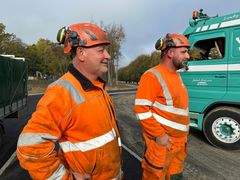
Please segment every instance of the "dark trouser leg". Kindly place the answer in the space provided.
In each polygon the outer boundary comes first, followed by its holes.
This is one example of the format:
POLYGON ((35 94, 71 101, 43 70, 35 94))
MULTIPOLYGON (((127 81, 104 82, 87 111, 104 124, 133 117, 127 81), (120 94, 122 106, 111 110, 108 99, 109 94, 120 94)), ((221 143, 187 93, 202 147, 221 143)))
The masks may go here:
POLYGON ((177 173, 179 174, 174 174, 170 175, 170 180, 183 180, 183 173, 177 173))

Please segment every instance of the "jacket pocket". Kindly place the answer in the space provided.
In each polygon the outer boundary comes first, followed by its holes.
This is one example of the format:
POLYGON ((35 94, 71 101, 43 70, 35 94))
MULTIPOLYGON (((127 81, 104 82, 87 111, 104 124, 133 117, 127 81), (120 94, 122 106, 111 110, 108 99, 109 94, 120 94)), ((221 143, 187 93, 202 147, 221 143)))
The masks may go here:
POLYGON ((92 174, 93 170, 94 170, 97 159, 97 154, 96 150, 91 150, 93 151, 83 152, 79 151, 70 153, 65 153, 64 156, 66 160, 68 165, 72 171, 76 173, 87 174, 92 174))
POLYGON ((159 146, 155 141, 151 140, 146 149, 144 157, 142 164, 142 166, 145 172, 147 172, 157 177, 161 177, 165 168, 166 158, 167 152, 167 148, 164 146, 159 146))
POLYGON ((96 159, 95 164, 92 170, 92 175, 94 175, 100 172, 101 170, 100 166, 101 168, 101 160, 103 160, 103 150, 100 148, 96 150, 96 159))

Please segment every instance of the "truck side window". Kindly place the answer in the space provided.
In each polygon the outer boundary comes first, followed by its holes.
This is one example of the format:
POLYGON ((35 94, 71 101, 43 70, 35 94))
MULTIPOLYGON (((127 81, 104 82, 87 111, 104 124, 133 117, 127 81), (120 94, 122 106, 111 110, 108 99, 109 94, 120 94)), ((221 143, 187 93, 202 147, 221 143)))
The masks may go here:
POLYGON ((201 40, 196 42, 193 47, 189 52, 191 61, 204 60, 220 59, 224 58, 225 50, 225 38, 223 37, 219 37, 221 38, 215 38, 211 39, 201 40))

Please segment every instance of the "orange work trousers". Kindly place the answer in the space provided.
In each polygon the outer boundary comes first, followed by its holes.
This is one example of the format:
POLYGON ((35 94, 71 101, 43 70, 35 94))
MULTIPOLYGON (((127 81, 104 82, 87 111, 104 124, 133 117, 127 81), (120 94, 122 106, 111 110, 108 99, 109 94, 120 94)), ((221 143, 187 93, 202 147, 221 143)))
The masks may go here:
POLYGON ((142 163, 143 173, 142 180, 161 180, 165 179, 166 180, 170 179, 170 175, 177 174, 181 173, 183 170, 184 162, 186 158, 186 141, 180 142, 179 143, 177 139, 172 138, 171 148, 169 151, 165 146, 161 146, 157 144, 154 140, 150 140, 148 139, 146 143, 146 149, 144 157, 142 163))

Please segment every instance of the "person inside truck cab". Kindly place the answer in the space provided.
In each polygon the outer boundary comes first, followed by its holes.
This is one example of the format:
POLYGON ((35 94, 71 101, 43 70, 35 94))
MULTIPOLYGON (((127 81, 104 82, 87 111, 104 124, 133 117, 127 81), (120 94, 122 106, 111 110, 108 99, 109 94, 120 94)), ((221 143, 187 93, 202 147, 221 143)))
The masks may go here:
POLYGON ((197 42, 189 52, 190 58, 192 60, 204 60, 217 59, 221 59, 225 56, 224 55, 225 42, 223 38, 213 38, 215 39, 202 40, 197 42))

